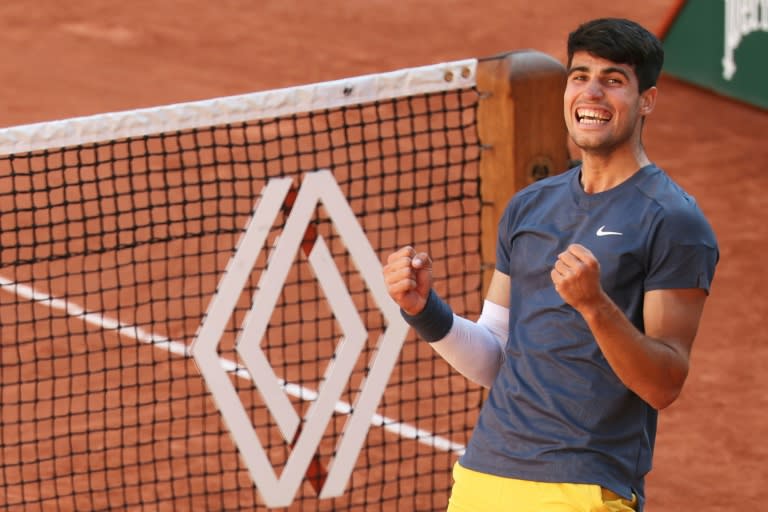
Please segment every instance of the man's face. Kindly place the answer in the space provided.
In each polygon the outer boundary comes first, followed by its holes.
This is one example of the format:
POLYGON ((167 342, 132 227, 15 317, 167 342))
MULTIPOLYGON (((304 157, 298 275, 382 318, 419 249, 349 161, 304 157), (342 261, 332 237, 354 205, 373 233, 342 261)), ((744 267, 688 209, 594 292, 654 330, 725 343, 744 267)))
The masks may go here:
POLYGON ((642 126, 642 117, 650 112, 655 104, 656 88, 652 87, 640 94, 638 88, 638 81, 633 67, 626 64, 620 64, 595 56, 584 51, 574 53, 568 75, 564 98, 564 112, 566 124, 570 135, 577 147, 587 152, 606 154, 626 144, 640 144, 640 134, 642 126))

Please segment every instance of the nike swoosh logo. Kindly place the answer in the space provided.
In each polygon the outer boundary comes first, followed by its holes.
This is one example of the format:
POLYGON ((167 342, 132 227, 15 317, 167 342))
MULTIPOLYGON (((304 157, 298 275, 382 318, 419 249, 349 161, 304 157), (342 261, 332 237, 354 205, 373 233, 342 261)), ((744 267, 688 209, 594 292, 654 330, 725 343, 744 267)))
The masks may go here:
POLYGON ((599 237, 615 235, 613 236, 619 236, 624 234, 620 232, 610 231, 605 231, 605 225, 603 225, 597 230, 596 235, 599 237))

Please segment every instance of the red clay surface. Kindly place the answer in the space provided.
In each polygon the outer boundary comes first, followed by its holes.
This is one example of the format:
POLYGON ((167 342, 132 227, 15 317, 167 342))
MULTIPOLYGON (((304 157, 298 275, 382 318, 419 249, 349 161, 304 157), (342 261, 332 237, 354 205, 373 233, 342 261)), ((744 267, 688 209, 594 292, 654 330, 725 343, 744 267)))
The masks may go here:
MULTIPOLYGON (((628 16, 655 30, 661 28, 675 0, 569 0, 492 0, 480 3, 461 0, 382 1, 322 0, 317 2, 286 0, 204 2, 199 0, 113 2, 40 0, 33 6, 21 0, 5 0, 0 6, 0 93, 4 99, 0 125, 4 126, 223 96, 347 77, 470 57, 482 57, 514 49, 534 48, 564 60, 564 38, 577 23, 596 16, 628 16)), ((761 510, 768 473, 768 376, 768 337, 763 324, 768 312, 767 280, 762 259, 768 246, 768 174, 767 113, 665 76, 661 81, 659 103, 646 128, 645 141, 650 157, 695 196, 712 222, 721 244, 721 261, 694 350, 690 378, 679 400, 661 414, 655 466, 648 480, 648 512, 677 511, 761 510)))

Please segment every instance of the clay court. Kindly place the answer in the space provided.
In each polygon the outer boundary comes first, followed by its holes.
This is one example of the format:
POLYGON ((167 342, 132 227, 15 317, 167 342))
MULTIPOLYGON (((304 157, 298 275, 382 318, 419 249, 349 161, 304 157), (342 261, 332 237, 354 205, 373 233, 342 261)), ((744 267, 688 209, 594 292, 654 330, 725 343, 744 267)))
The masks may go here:
MULTIPOLYGON (((0 125, 7 126, 212 98, 349 77, 528 48, 542 51, 563 62, 567 34, 579 21, 598 16, 630 17, 656 31, 664 25, 676 1, 584 0, 558 1, 491 0, 479 3, 466 0, 370 1, 323 0, 318 2, 226 0, 212 3, 200 0, 112 2, 88 0, 72 3, 44 0, 35 3, 7 0, 0 7, 3 29, 0 39, 0 92, 4 100, 0 125)), ((661 413, 654 468, 647 480, 647 512, 688 511, 761 510, 768 478, 768 376, 768 334, 763 324, 768 313, 768 279, 763 259, 768 247, 768 143, 768 112, 724 97, 666 75, 659 84, 659 102, 645 130, 645 144, 650 157, 695 197, 712 223, 720 244, 721 258, 694 350, 690 376, 679 400, 661 413)))

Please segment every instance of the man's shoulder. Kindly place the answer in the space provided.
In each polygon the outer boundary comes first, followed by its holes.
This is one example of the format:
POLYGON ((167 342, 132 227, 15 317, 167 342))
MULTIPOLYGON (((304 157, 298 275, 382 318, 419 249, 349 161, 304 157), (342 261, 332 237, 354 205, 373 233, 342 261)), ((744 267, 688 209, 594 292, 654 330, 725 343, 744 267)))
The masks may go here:
POLYGON ((637 189, 641 191, 647 198, 659 204, 661 208, 666 210, 680 208, 685 209, 696 206, 695 198, 690 194, 664 170, 654 164, 645 169, 644 178, 636 183, 637 189))
POLYGON ((580 173, 580 166, 576 166, 559 173, 534 181, 518 191, 513 197, 521 199, 541 193, 542 191, 560 188, 566 189, 573 178, 573 175, 580 173))
POLYGON ((649 199, 655 203, 657 212, 654 221, 656 225, 661 227, 663 231, 673 233, 679 243, 689 238, 706 242, 706 245, 716 246, 716 240, 711 225, 694 197, 664 171, 657 167, 645 180, 638 183, 638 187, 649 199))
POLYGON ((508 221, 533 210, 550 210, 553 205, 564 204, 564 199, 569 192, 569 186, 574 172, 578 172, 577 168, 573 168, 558 174, 544 178, 534 182, 515 192, 508 201, 505 210, 504 216, 508 221))

